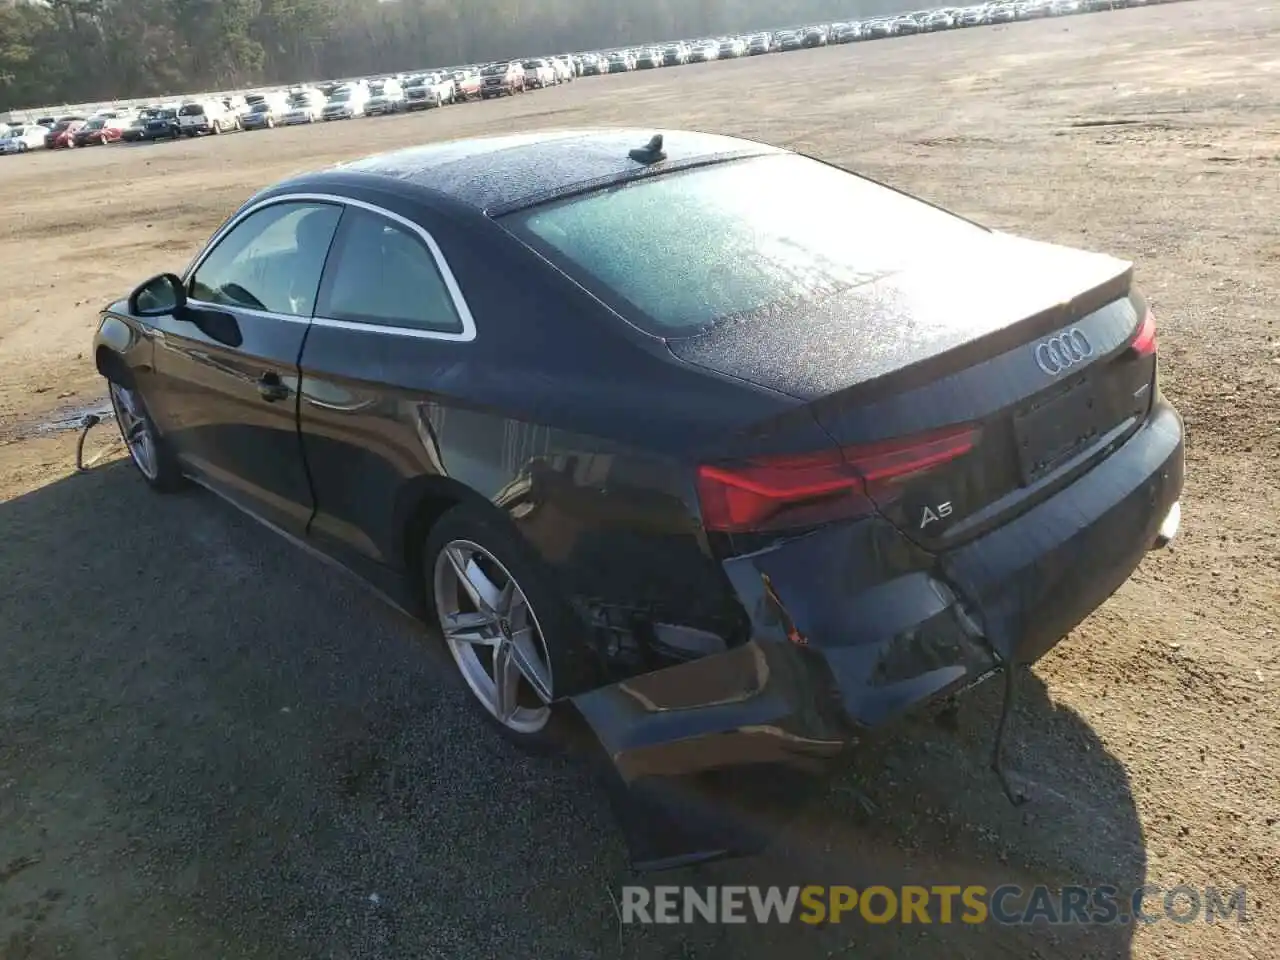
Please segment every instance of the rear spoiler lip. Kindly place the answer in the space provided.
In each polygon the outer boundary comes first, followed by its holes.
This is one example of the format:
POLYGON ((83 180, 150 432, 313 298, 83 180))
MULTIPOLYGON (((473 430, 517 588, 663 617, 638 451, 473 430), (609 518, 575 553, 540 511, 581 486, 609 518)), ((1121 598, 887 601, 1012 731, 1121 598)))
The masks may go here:
POLYGON ((1024 343, 1052 333, 1070 322, 1071 318, 1089 314, 1129 295, 1132 288, 1133 266, 1125 262, 1123 270, 1110 279, 1065 302, 1054 304, 1021 321, 885 374, 853 384, 840 392, 840 403, 858 403, 869 395, 878 396, 905 391, 924 385, 957 369, 977 364, 993 355, 1013 350, 1024 343))
MULTIPOLYGON (((960 326, 951 341, 934 344, 926 355, 885 363, 874 359, 875 351, 867 352, 868 359, 841 371, 796 378, 776 363, 777 350, 760 350, 754 324, 717 324, 692 336, 667 339, 668 348, 682 362, 705 369, 734 373, 808 406, 836 400, 840 405, 859 404, 884 395, 909 391, 1047 335, 1130 294, 1133 286, 1133 263, 1088 251, 1030 240, 1010 234, 991 232, 992 256, 1013 252, 1012 266, 993 273, 991 283, 998 285, 1013 267, 1069 274, 1065 284, 1060 276, 1052 294, 1047 287, 1042 298, 1032 295, 1028 304, 1010 308, 1010 319, 967 336, 960 326), (725 366, 725 353, 732 358, 732 366, 725 366)), ((851 287, 823 300, 807 302, 785 312, 793 322, 802 308, 807 323, 831 323, 844 315, 845 308, 862 311, 869 308, 856 302, 872 287, 902 285, 906 291, 933 282, 924 267, 918 277, 897 271, 851 287)), ((999 293, 992 293, 993 307, 983 308, 979 300, 950 307, 933 305, 934 317, 922 316, 924 322, 946 316, 952 309, 983 313, 1001 309, 999 293)), ((867 312, 879 322, 891 322, 896 318, 880 316, 874 305, 867 312)))

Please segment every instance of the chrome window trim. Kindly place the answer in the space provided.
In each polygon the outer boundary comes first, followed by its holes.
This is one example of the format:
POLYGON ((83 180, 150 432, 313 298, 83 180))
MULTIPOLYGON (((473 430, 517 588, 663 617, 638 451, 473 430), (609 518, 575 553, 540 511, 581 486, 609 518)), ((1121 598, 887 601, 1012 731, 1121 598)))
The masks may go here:
MULTIPOLYGON (((240 211, 220 227, 182 275, 184 286, 189 286, 191 278, 222 239, 246 218, 266 207, 288 202, 316 202, 355 207, 384 218, 409 230, 422 241, 430 253, 462 325, 462 331, 443 331, 341 320, 319 316, 303 317, 235 306, 237 312, 275 319, 314 324, 321 327, 452 342, 471 342, 477 334, 473 315, 439 245, 425 228, 403 216, 376 204, 354 198, 337 195, 307 192, 283 194, 270 197, 240 211)), ((192 298, 189 302, 214 309, 228 307, 192 298)))

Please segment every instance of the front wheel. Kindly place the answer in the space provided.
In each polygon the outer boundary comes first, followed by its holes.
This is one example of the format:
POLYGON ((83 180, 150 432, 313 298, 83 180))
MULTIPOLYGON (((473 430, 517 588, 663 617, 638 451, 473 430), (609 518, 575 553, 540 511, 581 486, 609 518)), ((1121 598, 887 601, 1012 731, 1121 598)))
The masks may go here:
POLYGON ((109 389, 110 398, 120 432, 132 461, 147 483, 157 492, 168 493, 181 489, 187 484, 176 459, 163 439, 151 418, 140 395, 137 391, 112 382, 109 389))
POLYGON ((542 563, 516 531, 482 509, 463 504, 450 510, 430 529, 424 548, 425 587, 447 646, 466 685, 485 714, 507 738, 526 748, 550 747, 563 732, 555 699, 582 687, 587 674, 581 622, 555 587, 542 563))

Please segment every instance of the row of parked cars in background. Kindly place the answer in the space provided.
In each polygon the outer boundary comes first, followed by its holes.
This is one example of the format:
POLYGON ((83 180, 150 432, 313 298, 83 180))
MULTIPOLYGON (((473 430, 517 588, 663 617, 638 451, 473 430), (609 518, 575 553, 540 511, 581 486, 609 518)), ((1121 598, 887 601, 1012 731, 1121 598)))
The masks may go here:
POLYGON ((135 108, 105 107, 87 115, 42 116, 29 123, 0 124, 0 154, 23 153, 37 149, 63 149, 122 142, 153 141, 219 134, 239 130, 254 130, 422 110, 554 86, 581 76, 580 59, 567 55, 326 83, 202 99, 165 102, 135 108))
POLYGON ((598 75, 815 48, 824 46, 952 29, 1161 3, 1171 0, 999 0, 974 6, 940 8, 862 20, 803 25, 779 30, 729 36, 672 41, 667 43, 581 55, 584 75, 598 75))
POLYGON ((959 28, 1165 2, 1170 0, 998 0, 974 6, 941 8, 855 21, 841 21, 739 35, 691 39, 634 47, 505 61, 213 97, 169 101, 140 107, 104 107, 85 115, 42 116, 28 122, 0 123, 0 155, 127 142, 174 139, 431 109, 472 100, 486 100, 559 85, 581 76, 593 76, 751 56, 959 28))

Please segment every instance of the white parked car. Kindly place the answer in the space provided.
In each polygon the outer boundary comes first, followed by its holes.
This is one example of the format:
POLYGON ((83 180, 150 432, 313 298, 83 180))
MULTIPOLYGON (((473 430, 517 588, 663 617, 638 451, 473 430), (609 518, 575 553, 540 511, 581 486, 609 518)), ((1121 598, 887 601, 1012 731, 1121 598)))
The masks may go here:
POLYGON ((454 103, 459 98, 454 76, 440 73, 430 73, 411 78, 405 88, 406 110, 428 109, 454 103))
POLYGON ((253 102, 249 103, 246 111, 241 118, 241 127, 246 130, 271 128, 284 122, 292 107, 286 96, 280 92, 264 95, 255 95, 253 102))
POLYGON ((239 128, 239 119, 222 101, 214 100, 194 101, 184 103, 178 110, 178 127, 181 134, 192 137, 202 134, 218 134, 239 128))
POLYGON ((348 86, 340 87, 331 94, 322 111, 322 119, 326 121, 348 119, 363 116, 369 97, 368 85, 359 84, 348 86))
POLYGON ((44 149, 46 145, 45 139, 49 132, 48 128, 36 125, 12 128, 0 141, 0 155, 24 153, 36 149, 44 149))
POLYGON ((720 44, 712 40, 706 40, 701 42, 693 47, 689 59, 692 62, 705 62, 720 59, 720 44))
POLYGON ((246 96, 238 94, 224 97, 221 102, 228 113, 237 118, 237 120, 242 119, 244 115, 248 110, 248 100, 246 96))
POLYGON ((571 61, 565 57, 550 58, 550 62, 557 75, 559 82, 565 82, 572 81, 576 76, 576 70, 571 61))
POLYGON ((369 87, 369 97, 365 105, 365 114, 369 116, 394 113, 402 111, 406 104, 406 94, 399 79, 393 77, 371 83, 369 87))
POLYGON ((313 123, 321 119, 326 102, 326 98, 319 90, 312 88, 303 88, 292 91, 289 95, 289 106, 283 118, 283 125, 292 125, 313 123))
POLYGON ((544 88, 555 85, 561 81, 558 74, 549 61, 542 58, 523 60, 526 88, 544 88))

